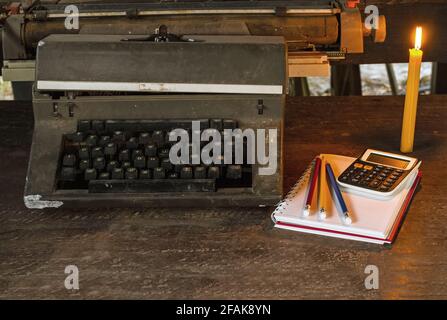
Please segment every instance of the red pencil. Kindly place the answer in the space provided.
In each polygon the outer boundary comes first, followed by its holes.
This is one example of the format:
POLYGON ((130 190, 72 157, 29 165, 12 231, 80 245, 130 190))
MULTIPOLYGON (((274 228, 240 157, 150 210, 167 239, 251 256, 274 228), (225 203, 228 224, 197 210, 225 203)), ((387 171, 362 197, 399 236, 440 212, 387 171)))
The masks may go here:
POLYGON ((315 161, 315 164, 310 183, 307 197, 304 209, 303 210, 303 216, 307 217, 308 216, 310 215, 311 205, 314 193, 316 188, 321 166, 321 158, 317 157, 315 161))

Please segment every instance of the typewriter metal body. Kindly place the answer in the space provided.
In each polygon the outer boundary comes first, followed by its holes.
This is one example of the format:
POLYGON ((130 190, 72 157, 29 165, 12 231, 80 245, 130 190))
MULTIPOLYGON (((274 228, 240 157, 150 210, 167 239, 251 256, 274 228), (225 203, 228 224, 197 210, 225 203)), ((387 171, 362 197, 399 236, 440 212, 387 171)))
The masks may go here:
POLYGON ((372 36, 375 41, 383 41, 384 33, 383 19, 378 30, 371 32, 363 28, 360 12, 355 6, 355 1, 251 1, 147 3, 78 2, 79 29, 66 29, 65 5, 51 1, 24 1, 21 6, 13 5, 3 7, 0 20, 3 25, 3 74, 6 80, 32 82, 35 125, 24 197, 25 205, 30 208, 78 206, 266 206, 275 204, 282 198, 282 180, 284 108, 289 77, 329 75, 329 61, 344 59, 346 54, 363 52, 363 36, 372 36), (273 174, 261 175, 259 170, 266 164, 248 164, 246 154, 243 162, 231 164, 195 162, 181 165, 170 163, 168 157, 169 149, 173 144, 168 138, 171 129, 184 129, 191 137, 194 133, 192 121, 199 122, 202 130, 209 128, 221 133, 226 129, 276 129, 277 137, 267 136, 265 143, 277 141, 276 168, 273 174))
POLYGON ((281 197, 281 146, 275 160, 279 164, 273 175, 258 175, 258 165, 187 165, 177 168, 166 162, 169 130, 178 128, 191 129, 193 120, 199 120, 202 129, 213 128, 219 131, 226 129, 276 129, 281 140, 286 74, 286 47, 282 37, 222 36, 204 36, 182 37, 189 41, 157 42, 142 40, 138 36, 52 35, 40 41, 38 45, 34 99, 35 128, 24 200, 29 207, 69 205, 132 206, 193 206, 202 205, 229 206, 272 205, 281 197), (157 150, 148 150, 154 143, 157 150), (83 149, 88 156, 81 155, 83 149), (85 55, 89 61, 86 67, 85 55))

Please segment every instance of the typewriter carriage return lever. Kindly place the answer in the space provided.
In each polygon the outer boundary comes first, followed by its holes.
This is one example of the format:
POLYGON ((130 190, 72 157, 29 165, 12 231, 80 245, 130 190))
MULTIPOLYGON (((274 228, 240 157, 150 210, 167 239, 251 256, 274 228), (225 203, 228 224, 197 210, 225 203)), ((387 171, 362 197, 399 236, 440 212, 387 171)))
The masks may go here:
POLYGON ((195 40, 191 38, 185 39, 181 36, 174 34, 168 32, 168 27, 165 25, 160 25, 157 29, 156 27, 154 34, 151 35, 147 37, 141 38, 126 38, 122 40, 125 41, 139 41, 160 42, 194 42, 195 40))

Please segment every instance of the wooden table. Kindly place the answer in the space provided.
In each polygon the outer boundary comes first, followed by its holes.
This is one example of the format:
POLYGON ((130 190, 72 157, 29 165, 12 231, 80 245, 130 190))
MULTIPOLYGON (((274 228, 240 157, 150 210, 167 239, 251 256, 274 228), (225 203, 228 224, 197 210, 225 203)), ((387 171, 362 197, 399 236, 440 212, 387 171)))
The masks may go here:
MULTIPOLYGON (((390 249, 375 245, 302 234, 273 229, 269 216, 272 209, 164 209, 160 208, 140 210, 28 210, 23 207, 22 198, 32 127, 32 113, 29 104, 1 102, 0 107, 0 158, 2 183, 0 187, 0 298, 270 298, 275 299, 316 298, 447 298, 447 167, 447 96, 421 97, 416 136, 415 156, 424 160, 422 188, 416 196, 396 242, 390 249), (80 291, 70 292, 64 288, 64 267, 71 264, 77 265, 80 271, 80 291), (380 272, 380 290, 366 290, 364 284, 366 265, 377 265, 380 272)), ((317 98, 289 98, 286 113, 285 162, 285 189, 289 188, 299 176, 309 161, 318 153, 332 153, 357 156, 368 146, 398 152, 403 101, 402 97, 363 97, 317 98)))

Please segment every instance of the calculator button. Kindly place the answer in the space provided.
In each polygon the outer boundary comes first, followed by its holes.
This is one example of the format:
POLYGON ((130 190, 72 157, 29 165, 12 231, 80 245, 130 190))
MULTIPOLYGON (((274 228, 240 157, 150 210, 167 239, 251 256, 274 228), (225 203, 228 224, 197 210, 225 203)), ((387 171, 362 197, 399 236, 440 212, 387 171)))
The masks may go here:
POLYGON ((381 177, 385 177, 383 178, 387 177, 387 174, 385 173, 380 173, 379 176, 381 177))
POLYGON ((358 180, 361 179, 361 176, 359 175, 357 175, 353 178, 358 180))
POLYGON ((383 183, 383 186, 390 187, 392 186, 392 183, 386 181, 386 182, 383 183))
POLYGON ((399 170, 396 170, 394 171, 400 174, 404 173, 403 172, 403 170, 397 169, 399 170))
POLYGON ((347 181, 348 180, 348 176, 345 175, 341 177, 340 180, 343 181, 347 181))
POLYGON ((388 192, 389 188, 388 186, 381 185, 383 186, 380 186, 379 190, 382 191, 386 192, 387 190, 388 192))
POLYGON ((370 187, 375 188, 379 186, 381 182, 376 180, 372 182, 369 184, 370 187))
POLYGON ((392 179, 390 178, 385 181, 388 183, 392 184, 396 181, 392 179))
POLYGON ((393 174, 393 176, 392 174, 389 178, 393 180, 397 180, 399 177, 393 174))
POLYGON ((402 175, 403 172, 400 170, 395 170, 393 173, 393 175, 399 176, 402 175))
POLYGON ((381 165, 377 165, 377 168, 381 169, 385 168, 381 165))
POLYGON ((373 169, 373 166, 367 165, 365 165, 364 168, 365 170, 369 171, 373 169))
POLYGON ((360 168, 358 169, 363 168, 363 164, 359 163, 354 163, 354 167, 356 168, 360 168))
POLYGON ((380 176, 376 178, 377 180, 381 181, 385 180, 385 177, 381 176, 380 176))

